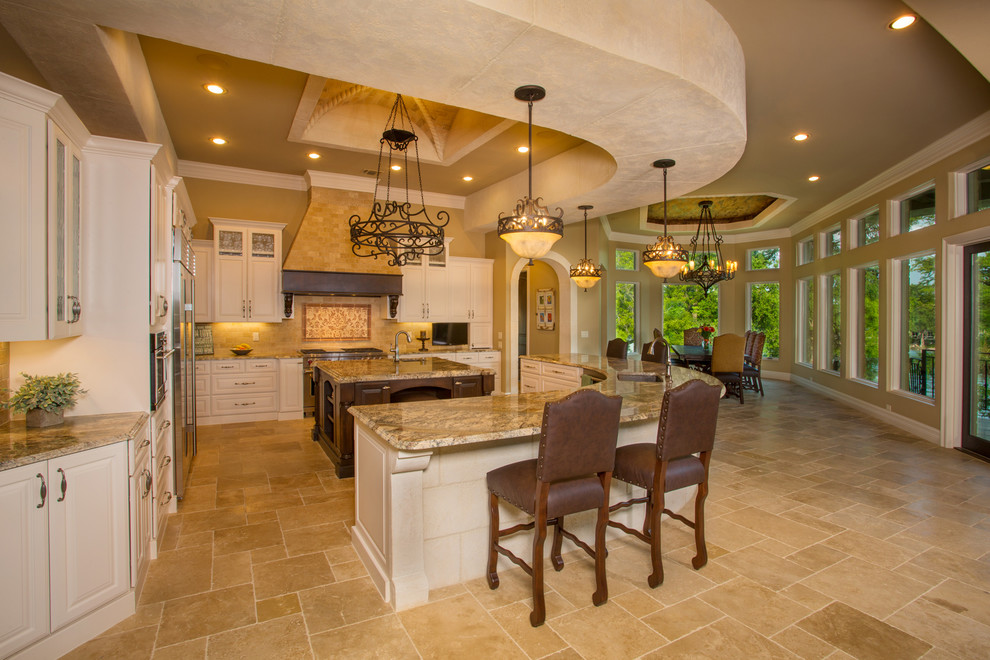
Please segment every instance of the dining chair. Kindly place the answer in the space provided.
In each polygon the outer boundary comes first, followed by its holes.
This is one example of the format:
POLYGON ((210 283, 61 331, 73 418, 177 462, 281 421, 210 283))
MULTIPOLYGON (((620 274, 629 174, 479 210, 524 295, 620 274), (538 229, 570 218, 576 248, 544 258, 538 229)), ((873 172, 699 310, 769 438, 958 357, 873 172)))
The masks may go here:
POLYGON ((763 351, 765 344, 765 333, 754 333, 754 339, 752 343, 751 352, 748 353, 744 361, 744 368, 743 372, 744 384, 747 388, 759 392, 763 397, 764 393, 762 382, 761 371, 763 351))
POLYGON ((609 513, 640 503, 646 504, 642 532, 610 519, 607 524, 650 544, 652 571, 648 578, 649 587, 655 588, 663 582, 661 538, 661 517, 663 513, 695 530, 696 555, 691 562, 697 570, 707 563, 707 551, 704 529, 704 503, 708 493, 708 478, 710 458, 714 443, 721 388, 698 380, 692 380, 664 393, 656 442, 626 445, 617 449, 613 478, 646 489, 645 496, 631 499, 609 506, 609 513), (665 493, 697 484, 698 488, 695 498, 695 513, 693 522, 665 508, 665 493))
POLYGON ((616 338, 608 341, 606 352, 606 357, 611 358, 625 358, 627 355, 628 343, 620 338, 616 338))
POLYGON ((533 606, 529 621, 534 628, 545 621, 544 574, 544 546, 548 525, 554 525, 554 534, 550 557, 555 571, 561 571, 564 565, 561 555, 562 538, 567 537, 591 556, 595 563, 596 589, 591 600, 596 606, 607 602, 605 529, 607 525, 611 478, 614 464, 622 397, 608 396, 593 390, 577 390, 563 399, 545 403, 541 427, 538 457, 504 466, 486 473, 489 493, 490 538, 486 579, 491 590, 498 588, 497 561, 499 553, 520 567, 532 578, 533 606), (565 529, 563 523, 566 515, 591 509, 597 510, 594 549, 565 529), (527 529, 534 529, 531 564, 525 562, 499 543, 502 538, 527 529), (499 502, 500 498, 534 517, 532 521, 503 529, 499 528, 499 502))
POLYGON ((699 328, 690 328, 684 330, 684 338, 683 343, 687 346, 702 346, 703 340, 699 328))
POLYGON ((747 330, 744 335, 745 339, 744 360, 748 360, 751 354, 753 342, 755 337, 755 332, 751 330, 747 330))
POLYGON ((745 338, 743 336, 727 333, 714 338, 710 373, 721 381, 726 386, 726 395, 733 394, 739 397, 740 404, 744 403, 743 383, 744 357, 745 338))
POLYGON ((669 351, 667 343, 661 339, 655 339, 654 341, 644 344, 641 359, 644 361, 667 364, 669 360, 669 351))

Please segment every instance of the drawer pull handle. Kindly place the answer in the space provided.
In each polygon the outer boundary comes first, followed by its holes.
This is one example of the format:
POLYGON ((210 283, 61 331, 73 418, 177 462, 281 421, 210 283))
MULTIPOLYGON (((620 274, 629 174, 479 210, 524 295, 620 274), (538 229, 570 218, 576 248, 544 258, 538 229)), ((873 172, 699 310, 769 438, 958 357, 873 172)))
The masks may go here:
POLYGON ((455 381, 454 384, 456 386, 461 386, 463 383, 460 381, 455 381))
POLYGON ((38 473, 37 476, 41 481, 40 493, 41 501, 35 508, 43 508, 45 504, 47 496, 47 485, 44 476, 40 473, 38 473))
POLYGON ((171 456, 166 455, 160 463, 159 466, 159 471, 163 470, 162 469, 170 464, 172 460, 171 456))
POLYGON ((172 494, 170 491, 166 491, 166 492, 163 499, 160 503, 160 507, 166 505, 170 502, 172 498, 172 494))
POLYGON ((56 472, 61 473, 61 485, 60 483, 61 496, 57 500, 57 502, 61 502, 65 500, 67 488, 67 481, 65 472, 62 468, 58 468, 56 472))
POLYGON ((235 382, 235 385, 254 385, 257 383, 254 381, 246 381, 242 382, 235 382))
POLYGON ((144 437, 139 447, 139 449, 147 446, 150 445, 150 441, 151 440, 146 437, 144 437))
POLYGON ((150 493, 152 488, 152 476, 149 470, 145 469, 142 473, 145 478, 145 490, 141 497, 145 500, 150 493))
POLYGON ((234 404, 237 406, 251 406, 256 405, 256 402, 247 402, 241 403, 239 402, 234 404))
POLYGON ((159 426, 156 435, 160 435, 164 430, 168 428, 171 424, 170 420, 166 419, 159 426))

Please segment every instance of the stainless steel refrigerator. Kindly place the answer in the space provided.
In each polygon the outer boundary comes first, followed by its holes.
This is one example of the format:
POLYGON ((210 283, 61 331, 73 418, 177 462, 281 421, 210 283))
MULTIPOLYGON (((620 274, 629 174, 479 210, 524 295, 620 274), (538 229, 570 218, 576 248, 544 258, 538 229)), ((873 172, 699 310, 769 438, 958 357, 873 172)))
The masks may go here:
POLYGON ((174 237, 174 256, 172 334, 173 360, 173 408, 175 491, 178 498, 182 499, 196 450, 196 409, 194 336, 195 332, 194 307, 195 285, 194 280, 195 258, 190 243, 177 228, 174 237))

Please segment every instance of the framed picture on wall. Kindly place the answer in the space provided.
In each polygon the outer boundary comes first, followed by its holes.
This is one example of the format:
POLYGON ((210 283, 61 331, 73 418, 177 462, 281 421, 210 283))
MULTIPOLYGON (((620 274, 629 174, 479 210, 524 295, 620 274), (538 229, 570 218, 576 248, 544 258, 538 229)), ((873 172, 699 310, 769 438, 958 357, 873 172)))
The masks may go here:
POLYGON ((553 308, 555 304, 555 295, 553 289, 548 289, 545 295, 545 305, 549 308, 553 308))
POLYGON ((538 290, 537 303, 538 308, 543 308, 546 304, 546 295, 545 290, 540 289, 542 290, 538 290))

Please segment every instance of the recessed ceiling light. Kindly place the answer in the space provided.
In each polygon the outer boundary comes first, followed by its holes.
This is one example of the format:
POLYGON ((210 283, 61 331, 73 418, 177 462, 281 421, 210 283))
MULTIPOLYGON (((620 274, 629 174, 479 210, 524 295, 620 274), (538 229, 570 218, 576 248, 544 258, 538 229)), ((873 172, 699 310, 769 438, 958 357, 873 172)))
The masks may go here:
POLYGON ((218 84, 214 83, 204 85, 204 88, 208 91, 214 94, 219 95, 226 93, 226 89, 218 84))
POLYGON ((321 157, 320 153, 312 152, 308 154, 308 157, 315 160, 320 158, 321 157))
POLYGON ((218 145, 223 145, 227 143, 227 140, 221 137, 215 137, 210 140, 215 144, 218 145))
POLYGON ((821 178, 817 175, 813 175, 808 177, 808 181, 813 182, 815 182, 819 180, 821 178))
POLYGON ((465 176, 461 178, 467 182, 473 181, 473 177, 471 176, 465 176))
POLYGON ((402 169, 401 165, 395 164, 394 163, 391 167, 392 170, 395 171, 399 171, 402 169))
POLYGON ((793 140, 801 142, 807 140, 810 136, 806 133, 799 133, 793 136, 793 140))
POLYGON ((889 28, 895 30, 900 30, 908 27, 915 23, 917 18, 915 15, 908 14, 899 17, 887 25, 889 28))
POLYGON ((521 146, 516 149, 520 153, 527 153, 530 149, 526 146, 521 146))

